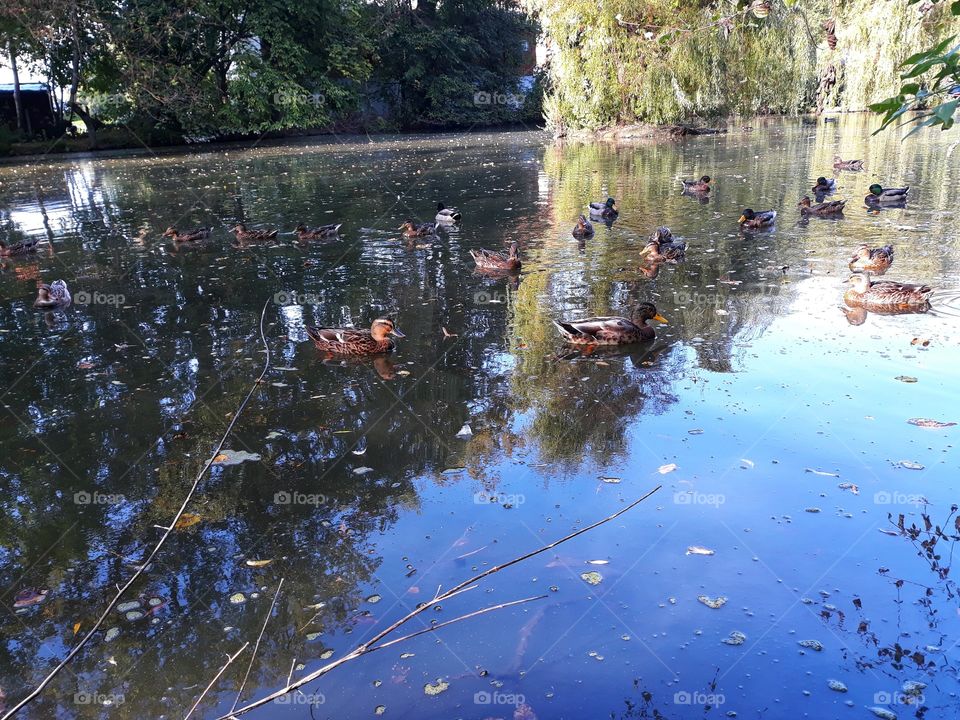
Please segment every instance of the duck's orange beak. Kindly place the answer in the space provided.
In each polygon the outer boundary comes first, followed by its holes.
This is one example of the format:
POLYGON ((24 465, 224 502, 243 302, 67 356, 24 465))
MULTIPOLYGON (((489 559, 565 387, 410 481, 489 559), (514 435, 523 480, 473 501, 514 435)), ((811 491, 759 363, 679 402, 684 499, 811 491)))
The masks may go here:
POLYGON ((665 324, 669 324, 667 319, 658 313, 652 319, 656 321, 665 324))
POLYGON ((743 215, 741 215, 738 221, 739 224, 743 224, 746 220, 745 216, 743 215))

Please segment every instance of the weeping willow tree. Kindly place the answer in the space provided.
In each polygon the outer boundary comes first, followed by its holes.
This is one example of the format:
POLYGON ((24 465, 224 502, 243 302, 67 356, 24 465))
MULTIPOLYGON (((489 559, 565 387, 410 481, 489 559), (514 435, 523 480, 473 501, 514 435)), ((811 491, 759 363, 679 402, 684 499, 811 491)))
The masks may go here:
POLYGON ((544 109, 550 125, 591 129, 634 122, 667 123, 739 114, 794 113, 827 108, 862 109, 899 89, 899 63, 937 39, 960 30, 960 25, 945 6, 929 3, 913 5, 906 0, 893 0, 880 6, 872 0, 731 0, 688 2, 669 0, 527 0, 528 7, 539 17, 550 55, 549 72, 552 88, 544 109))

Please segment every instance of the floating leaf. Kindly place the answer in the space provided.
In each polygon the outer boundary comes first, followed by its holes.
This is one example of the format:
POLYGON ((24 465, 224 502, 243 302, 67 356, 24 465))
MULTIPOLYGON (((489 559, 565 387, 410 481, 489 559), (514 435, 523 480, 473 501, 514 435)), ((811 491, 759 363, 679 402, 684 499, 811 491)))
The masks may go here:
POLYGON ((369 473, 374 472, 374 469, 366 466, 360 466, 362 467, 355 468, 352 472, 357 475, 364 475, 369 473))
POLYGON ((843 482, 838 485, 838 489, 845 490, 849 490, 852 494, 857 495, 859 494, 859 489, 857 485, 853 483, 847 482, 843 482))
POLYGON ((138 610, 133 610, 125 613, 125 618, 130 621, 134 621, 140 619, 146 615, 142 611, 138 610))
POLYGON ((386 706, 384 705, 377 705, 374 711, 375 715, 379 716, 384 714, 386 710, 386 706))
POLYGON ((906 383, 915 383, 919 381, 916 377, 901 375, 894 378, 897 380, 906 383))
POLYGON ((815 640, 802 640, 797 643, 802 647, 817 652, 823 651, 823 646, 819 641, 815 640))
POLYGON ((123 614, 132 610, 137 610, 140 606, 140 601, 129 601, 128 602, 120 603, 116 608, 117 612, 123 614))
POLYGON ((186 512, 181 515, 173 527, 178 530, 188 528, 199 523, 202 519, 202 515, 186 512))
POLYGON ((882 719, 880 720, 898 720, 897 715, 886 708, 876 707, 869 707, 868 710, 873 713, 877 717, 882 719))
POLYGON ((258 461, 262 458, 259 454, 251 453, 245 451, 225 450, 216 456, 213 462, 220 465, 236 465, 248 461, 258 461))
POLYGON ((81 627, 82 623, 78 622, 73 625, 73 634, 76 635, 79 631, 81 627))
POLYGON ((899 465, 904 468, 914 470, 923 470, 925 466, 919 463, 906 460, 902 460, 904 461, 900 461, 899 465))
POLYGON ((848 692, 848 688, 845 684, 838 680, 830 679, 827 684, 830 689, 836 692, 844 693, 848 692))
POLYGON ((603 579, 602 575, 598 572, 594 571, 589 572, 581 573, 580 577, 587 583, 594 586, 599 585, 603 579))
POLYGON ((241 604, 246 602, 246 596, 241 592, 237 592, 229 597, 229 602, 233 604, 241 604))
POLYGON ((119 627, 115 627, 107 630, 104 639, 105 642, 110 642, 120 635, 121 631, 119 627))
POLYGON ((366 602, 374 604, 380 602, 382 598, 380 594, 373 594, 366 598, 366 602))
POLYGON ((658 468, 658 472, 661 474, 667 474, 676 470, 678 466, 674 463, 672 463, 663 465, 658 468))
POLYGON ((711 556, 715 554, 715 551, 701 546, 689 546, 686 551, 686 555, 694 555, 711 556))
POLYGON ((907 421, 908 423, 919 427, 936 429, 950 427, 957 425, 957 422, 943 422, 935 420, 923 418, 912 418, 907 421))
POLYGON ((714 598, 705 595, 701 595, 696 599, 703 604, 712 609, 719 609, 728 602, 728 598, 721 596, 714 598))
POLYGON ((266 566, 273 562, 273 559, 265 559, 261 560, 250 559, 246 560, 246 566, 257 568, 266 566))
POLYGON ((427 683, 424 687, 424 693, 429 696, 434 696, 446 691, 449 687, 449 683, 438 678, 436 683, 427 683))
POLYGON ((469 424, 465 423, 461 428, 456 435, 457 438, 463 439, 472 437, 473 435, 472 429, 469 424))
POLYGON ((609 560, 590 560, 589 559, 588 564, 595 565, 604 565, 609 564, 609 560))
POLYGON ((703 434, 704 430, 700 429, 693 429, 686 431, 691 435, 698 435, 703 434))
POLYGON ((820 476, 831 477, 839 477, 841 476, 837 473, 827 471, 823 471, 810 468, 805 468, 805 472, 820 476))
POLYGON ((618 484, 622 482, 622 479, 618 477, 600 477, 601 481, 605 483, 612 484, 618 484))

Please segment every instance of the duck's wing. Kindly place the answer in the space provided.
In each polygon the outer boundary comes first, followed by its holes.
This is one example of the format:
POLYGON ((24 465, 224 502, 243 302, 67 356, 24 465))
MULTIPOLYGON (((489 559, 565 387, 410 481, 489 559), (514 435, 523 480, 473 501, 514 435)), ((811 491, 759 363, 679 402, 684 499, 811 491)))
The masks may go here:
POLYGON ((574 320, 564 321, 555 319, 554 323, 565 337, 589 337, 597 339, 602 339, 613 334, 619 335, 628 332, 636 332, 640 329, 636 324, 626 318, 615 316, 600 316, 574 320))
POLYGON ((341 328, 326 328, 312 326, 305 328, 309 337, 316 342, 327 343, 341 343, 346 342, 350 334, 361 332, 353 329, 341 328))
POLYGON ((898 198, 906 196, 909 190, 909 186, 905 187, 899 188, 887 188, 882 191, 882 196, 890 198, 898 198))

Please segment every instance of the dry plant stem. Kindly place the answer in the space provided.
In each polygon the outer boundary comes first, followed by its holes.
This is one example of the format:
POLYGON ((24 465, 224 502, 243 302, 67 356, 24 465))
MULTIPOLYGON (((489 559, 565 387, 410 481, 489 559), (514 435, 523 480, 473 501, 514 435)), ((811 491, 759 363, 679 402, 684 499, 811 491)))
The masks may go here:
POLYGON ((260 643, 270 619, 284 581, 285 579, 281 578, 274 596, 265 618, 260 633, 254 646, 252 655, 242 682, 239 689, 235 700, 231 708, 231 713, 239 703, 243 690, 251 672, 260 643))
POLYGON ((184 720, 188 720, 208 692, 233 661, 249 646, 249 640, 233 655, 228 657, 227 661, 217 673, 203 691, 189 711, 184 717, 184 720))
MULTIPOLYGON (((492 574, 556 547, 617 518, 632 509, 663 487, 659 485, 618 511, 596 522, 537 549, 475 575, 418 607, 342 657, 293 682, 288 682, 285 687, 216 719, 229 720, 269 703, 330 672, 341 665, 382 646, 372 647, 379 641, 413 618, 436 604, 475 587, 478 581, 492 574)), ((524 600, 502 605, 506 607, 524 600)), ((482 613, 476 612, 463 617, 468 617, 482 613)), ((429 631, 429 628, 413 635, 429 631)), ((502 606, 494 606, 489 609, 496 609, 502 606)))
POLYGON ((261 340, 267 353, 262 371, 235 412, 217 445, 203 467, 197 475, 178 511, 155 546, 130 579, 120 588, 91 628, 81 640, 53 670, 26 696, 1 717, 0 720, 8 720, 36 698, 49 684, 74 658, 84 647, 97 631, 124 594, 141 576, 168 539, 193 497, 202 479, 207 473, 221 450, 248 402, 269 370, 271 359, 270 351, 264 332, 264 320, 266 311, 270 303, 269 299, 264 305, 261 313, 259 325, 261 340))

